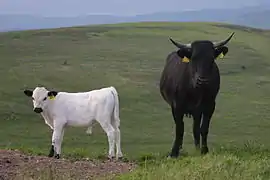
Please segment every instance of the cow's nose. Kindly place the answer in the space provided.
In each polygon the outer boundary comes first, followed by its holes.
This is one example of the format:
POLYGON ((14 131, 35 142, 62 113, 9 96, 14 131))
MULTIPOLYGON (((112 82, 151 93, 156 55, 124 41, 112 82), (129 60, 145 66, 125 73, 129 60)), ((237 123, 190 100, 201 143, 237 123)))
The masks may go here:
POLYGON ((34 112, 39 113, 43 112, 42 108, 34 108, 34 112))

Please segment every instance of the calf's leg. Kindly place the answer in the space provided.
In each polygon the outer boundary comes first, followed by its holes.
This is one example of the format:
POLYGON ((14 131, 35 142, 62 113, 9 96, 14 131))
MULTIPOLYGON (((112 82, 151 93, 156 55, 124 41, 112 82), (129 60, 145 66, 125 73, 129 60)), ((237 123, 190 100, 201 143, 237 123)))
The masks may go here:
MULTIPOLYGON (((53 157, 55 152, 54 150, 54 146, 52 144, 49 152, 48 157, 53 157)), ((52 133, 53 135, 53 128, 51 126, 52 133)))
POLYGON ((117 126, 115 129, 115 136, 116 150, 116 159, 118 159, 123 157, 123 154, 121 150, 121 135, 120 135, 121 133, 119 128, 117 126))
POLYGON ((49 152, 48 157, 53 157, 55 152, 54 149, 54 145, 51 145, 50 151, 49 152))
POLYGON ((86 131, 86 134, 91 135, 92 134, 92 130, 95 123, 94 120, 92 120, 89 125, 86 131))
POLYGON ((59 159, 60 158, 61 150, 61 145, 63 138, 64 132, 64 128, 63 130, 64 126, 62 125, 56 125, 55 124, 54 129, 52 136, 52 144, 49 156, 52 157, 54 153, 55 154, 55 158, 59 159))
POLYGON ((115 144, 115 130, 111 124, 108 122, 111 122, 106 120, 105 122, 101 122, 100 124, 103 129, 106 133, 108 138, 109 147, 108 158, 111 159, 114 157, 115 157, 115 148, 114 150, 115 144))
POLYGON ((113 127, 115 131, 114 130, 115 134, 115 138, 116 152, 116 159, 122 158, 123 156, 123 154, 121 150, 121 134, 119 126, 120 128, 120 119, 121 118, 112 116, 112 121, 111 119, 112 125, 113 127))
POLYGON ((89 126, 86 131, 86 134, 91 135, 92 133, 92 126, 89 126))

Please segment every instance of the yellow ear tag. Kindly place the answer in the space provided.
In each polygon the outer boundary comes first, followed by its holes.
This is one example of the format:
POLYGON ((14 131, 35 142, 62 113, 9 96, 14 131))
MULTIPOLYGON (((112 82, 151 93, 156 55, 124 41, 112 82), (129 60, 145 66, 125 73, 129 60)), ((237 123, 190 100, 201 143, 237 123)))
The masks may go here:
POLYGON ((49 96, 50 101, 51 100, 54 100, 56 98, 53 96, 49 96))
POLYGON ((182 58, 182 62, 187 63, 190 61, 187 57, 183 57, 185 58, 182 58))
POLYGON ((223 52, 221 53, 219 53, 221 54, 217 57, 221 59, 225 57, 224 56, 223 52))

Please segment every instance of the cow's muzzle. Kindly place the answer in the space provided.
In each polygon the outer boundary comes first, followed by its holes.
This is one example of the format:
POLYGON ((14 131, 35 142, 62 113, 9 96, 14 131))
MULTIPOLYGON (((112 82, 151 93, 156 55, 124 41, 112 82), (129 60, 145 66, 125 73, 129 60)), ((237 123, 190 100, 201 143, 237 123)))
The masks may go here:
POLYGON ((34 112, 39 113, 43 112, 43 109, 41 108, 36 108, 38 107, 34 108, 34 112))

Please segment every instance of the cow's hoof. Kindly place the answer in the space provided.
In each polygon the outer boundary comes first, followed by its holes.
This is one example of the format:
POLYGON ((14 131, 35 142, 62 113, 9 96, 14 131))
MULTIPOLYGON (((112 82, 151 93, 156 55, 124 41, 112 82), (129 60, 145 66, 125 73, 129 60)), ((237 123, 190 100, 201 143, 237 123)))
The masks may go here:
POLYGON ((208 153, 209 151, 208 147, 202 147, 201 150, 201 155, 204 155, 208 153))
POLYGON ((177 154, 174 153, 170 153, 167 157, 167 159, 174 159, 179 157, 179 153, 177 154))
POLYGON ((60 155, 58 154, 57 153, 54 157, 57 159, 60 159, 60 155))

